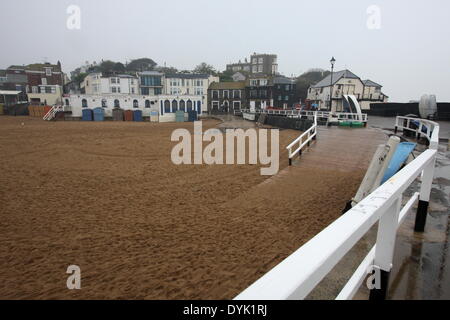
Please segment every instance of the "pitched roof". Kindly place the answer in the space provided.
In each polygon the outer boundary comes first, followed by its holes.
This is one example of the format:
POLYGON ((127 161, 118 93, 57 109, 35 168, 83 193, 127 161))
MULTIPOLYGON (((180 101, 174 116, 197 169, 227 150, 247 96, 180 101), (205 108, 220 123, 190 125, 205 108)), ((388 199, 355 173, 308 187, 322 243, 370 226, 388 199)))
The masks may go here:
POLYGON ((172 78, 189 79, 196 79, 200 78, 202 79, 206 79, 210 76, 207 74, 187 74, 180 73, 176 74, 166 74, 166 78, 172 78))
POLYGON ((221 90, 234 89, 244 89, 245 87, 245 81, 236 81, 234 82, 215 82, 211 83, 208 89, 218 90, 223 89, 221 90))
POLYGON ((375 82, 368 79, 366 80, 361 81, 363 82, 365 86, 368 86, 381 88, 382 86, 377 83, 375 83, 375 82))
MULTIPOLYGON (((333 72, 333 85, 337 83, 341 78, 344 78, 361 79, 349 70, 341 70, 343 71, 333 72)), ((327 87, 331 85, 331 74, 330 74, 316 84, 311 86, 313 88, 327 87)))
POLYGON ((26 70, 33 71, 45 71, 45 68, 53 68, 53 71, 61 71, 60 67, 61 66, 48 63, 38 63, 34 64, 28 64, 30 65, 26 66, 26 70))

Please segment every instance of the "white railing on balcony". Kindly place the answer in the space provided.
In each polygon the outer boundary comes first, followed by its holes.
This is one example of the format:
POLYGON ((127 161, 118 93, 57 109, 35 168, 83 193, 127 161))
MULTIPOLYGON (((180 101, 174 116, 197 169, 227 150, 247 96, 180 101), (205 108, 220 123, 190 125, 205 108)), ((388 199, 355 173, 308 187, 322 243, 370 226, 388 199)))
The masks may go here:
MULTIPOLYGON (((414 119, 420 123, 419 128, 426 125, 429 130, 430 148, 422 153, 414 160, 330 225, 263 276, 235 298, 240 300, 267 299, 304 299, 315 287, 334 267, 357 242, 378 222, 378 230, 376 243, 338 295, 336 299, 352 299, 367 275, 369 267, 387 272, 391 272, 397 228, 417 201, 428 202, 433 178, 439 135, 439 124, 430 121, 419 119, 414 119), (419 177, 421 177, 420 192, 413 195, 401 209, 401 205, 404 191, 419 177)), ((400 116, 395 123, 402 127, 398 121, 405 118, 400 116)))
POLYGON ((317 115, 314 116, 314 121, 311 127, 303 133, 285 148, 288 150, 289 164, 290 166, 292 163, 292 158, 297 154, 301 155, 303 150, 306 146, 310 146, 311 141, 315 139, 316 139, 317 133, 317 115), (294 146, 298 146, 297 148, 293 150, 294 146))

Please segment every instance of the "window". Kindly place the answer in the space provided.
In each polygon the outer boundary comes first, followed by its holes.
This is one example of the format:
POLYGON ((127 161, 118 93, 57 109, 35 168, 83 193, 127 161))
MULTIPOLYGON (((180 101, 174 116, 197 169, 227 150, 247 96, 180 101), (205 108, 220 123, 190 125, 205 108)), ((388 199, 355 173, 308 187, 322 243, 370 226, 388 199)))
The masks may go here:
POLYGON ((134 85, 134 79, 131 79, 131 85, 134 85))
POLYGON ((46 78, 42 78, 41 80, 41 84, 43 85, 47 85, 47 79, 46 78))
POLYGON ((195 86, 203 86, 203 80, 196 80, 195 82, 195 86))
POLYGON ((228 99, 229 97, 229 91, 228 90, 224 90, 223 93, 223 97, 224 99, 228 99))
POLYGON ((241 97, 241 93, 240 95, 241 91, 239 90, 234 90, 233 93, 233 97, 236 99, 240 99, 241 97))
POLYGON ((33 86, 32 89, 32 93, 38 93, 38 87, 37 86, 33 86))
POLYGON ((286 101, 290 100, 289 99, 289 95, 286 95, 285 98, 286 101))
POLYGON ((150 108, 151 106, 150 101, 149 100, 145 100, 145 108, 150 108))
POLYGON ((170 101, 169 100, 165 100, 164 103, 164 112, 166 113, 170 113, 171 111, 170 105, 170 101))
POLYGON ((87 108, 88 106, 87 100, 86 99, 82 99, 82 108, 87 108))
POLYGON ((256 65, 252 66, 252 71, 253 73, 257 73, 257 71, 258 69, 256 65))
POLYGON ((131 88, 131 93, 134 94, 135 94, 135 88, 131 88))
POLYGON ((285 90, 288 91, 290 90, 290 85, 285 85, 285 90))
POLYGON ((258 65, 258 72, 262 73, 263 71, 263 65, 258 65))
POLYGON ((278 96, 278 100, 281 101, 282 100, 282 96, 278 96))
POLYGON ((155 88, 154 90, 154 94, 157 95, 163 94, 162 93, 162 88, 155 88))
POLYGON ((172 103, 172 112, 174 112, 178 111, 178 102, 175 100, 173 100, 172 103))
POLYGON ((111 84, 116 84, 116 78, 111 78, 110 80, 111 84))
POLYGON ((50 68, 45 68, 45 72, 46 76, 51 76, 52 74, 52 69, 50 68))
POLYGON ((219 102, 217 101, 213 101, 212 104, 212 110, 213 110, 217 111, 219 107, 219 102))
POLYGON ((116 93, 117 91, 116 87, 111 87, 111 91, 112 93, 116 93))
POLYGON ((216 90, 215 89, 212 93, 212 98, 216 100, 219 99, 219 92, 216 90))
POLYGON ((194 91, 194 95, 203 95, 203 88, 195 88, 194 91))
POLYGON ((253 58, 252 60, 252 64, 257 64, 257 58, 253 58))
POLYGON ((68 106, 69 106, 69 99, 65 99, 65 105, 68 106))
POLYGON ((187 103, 187 111, 192 111, 193 104, 191 100, 188 100, 187 103))
POLYGON ((240 107, 241 105, 240 101, 234 101, 233 104, 233 109, 236 110, 240 110, 240 107))
POLYGON ((180 100, 179 107, 180 110, 182 111, 186 111, 185 108, 185 102, 184 100, 180 100))
POLYGON ((107 100, 106 99, 102 99, 101 104, 102 108, 107 108, 107 100))
POLYGON ((259 64, 263 64, 263 57, 260 57, 259 60, 259 64))
POLYGON ((258 91, 256 90, 250 90, 250 97, 252 98, 256 98, 258 95, 258 91))
POLYGON ((120 108, 120 103, 118 99, 115 99, 114 102, 114 108, 120 108))
POLYGON ((134 99, 133 102, 133 108, 139 108, 139 105, 138 100, 134 99))

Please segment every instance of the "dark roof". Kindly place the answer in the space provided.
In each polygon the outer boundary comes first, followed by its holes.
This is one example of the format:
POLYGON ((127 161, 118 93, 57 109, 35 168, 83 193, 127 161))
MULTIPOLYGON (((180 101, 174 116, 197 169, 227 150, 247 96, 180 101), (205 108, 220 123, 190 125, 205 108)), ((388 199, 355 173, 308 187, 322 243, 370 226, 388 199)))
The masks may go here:
MULTIPOLYGON (((346 78, 361 79, 349 70, 341 70, 343 71, 333 72, 333 85, 338 82, 341 78, 346 78)), ((331 74, 330 74, 316 84, 311 86, 313 88, 327 87, 331 85, 331 74)))
POLYGON ((7 69, 12 69, 25 70, 26 67, 24 66, 14 65, 9 66, 7 69))
POLYGON ((364 80, 362 81, 366 87, 367 86, 381 88, 382 86, 378 84, 373 81, 366 79, 368 80, 364 80))
POLYGON ((60 67, 61 66, 48 63, 42 63, 44 64, 38 63, 34 64, 31 64, 27 66, 26 65, 26 70, 35 71, 45 71, 45 68, 49 68, 49 67, 53 69, 53 71, 57 71, 55 72, 61 71, 60 67))
POLYGON ((245 81, 236 81, 234 82, 215 82, 211 83, 208 89, 219 90, 238 89, 244 89, 245 87, 245 81))
POLYGON ((199 78, 206 79, 210 76, 207 74, 186 74, 180 73, 178 74, 166 74, 166 78, 173 78, 190 79, 197 79, 199 78))
POLYGON ((295 81, 286 77, 275 77, 273 81, 274 84, 291 84, 295 83, 295 81))

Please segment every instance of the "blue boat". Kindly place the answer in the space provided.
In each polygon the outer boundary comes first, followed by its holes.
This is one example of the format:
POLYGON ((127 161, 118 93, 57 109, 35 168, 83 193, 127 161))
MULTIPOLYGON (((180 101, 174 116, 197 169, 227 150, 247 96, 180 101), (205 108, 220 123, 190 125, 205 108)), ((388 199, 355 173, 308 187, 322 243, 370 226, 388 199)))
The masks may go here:
POLYGON ((404 143, 399 143, 393 156, 386 170, 381 183, 382 184, 388 180, 400 170, 402 166, 407 160, 409 156, 415 148, 416 144, 409 142, 402 142, 404 143))

